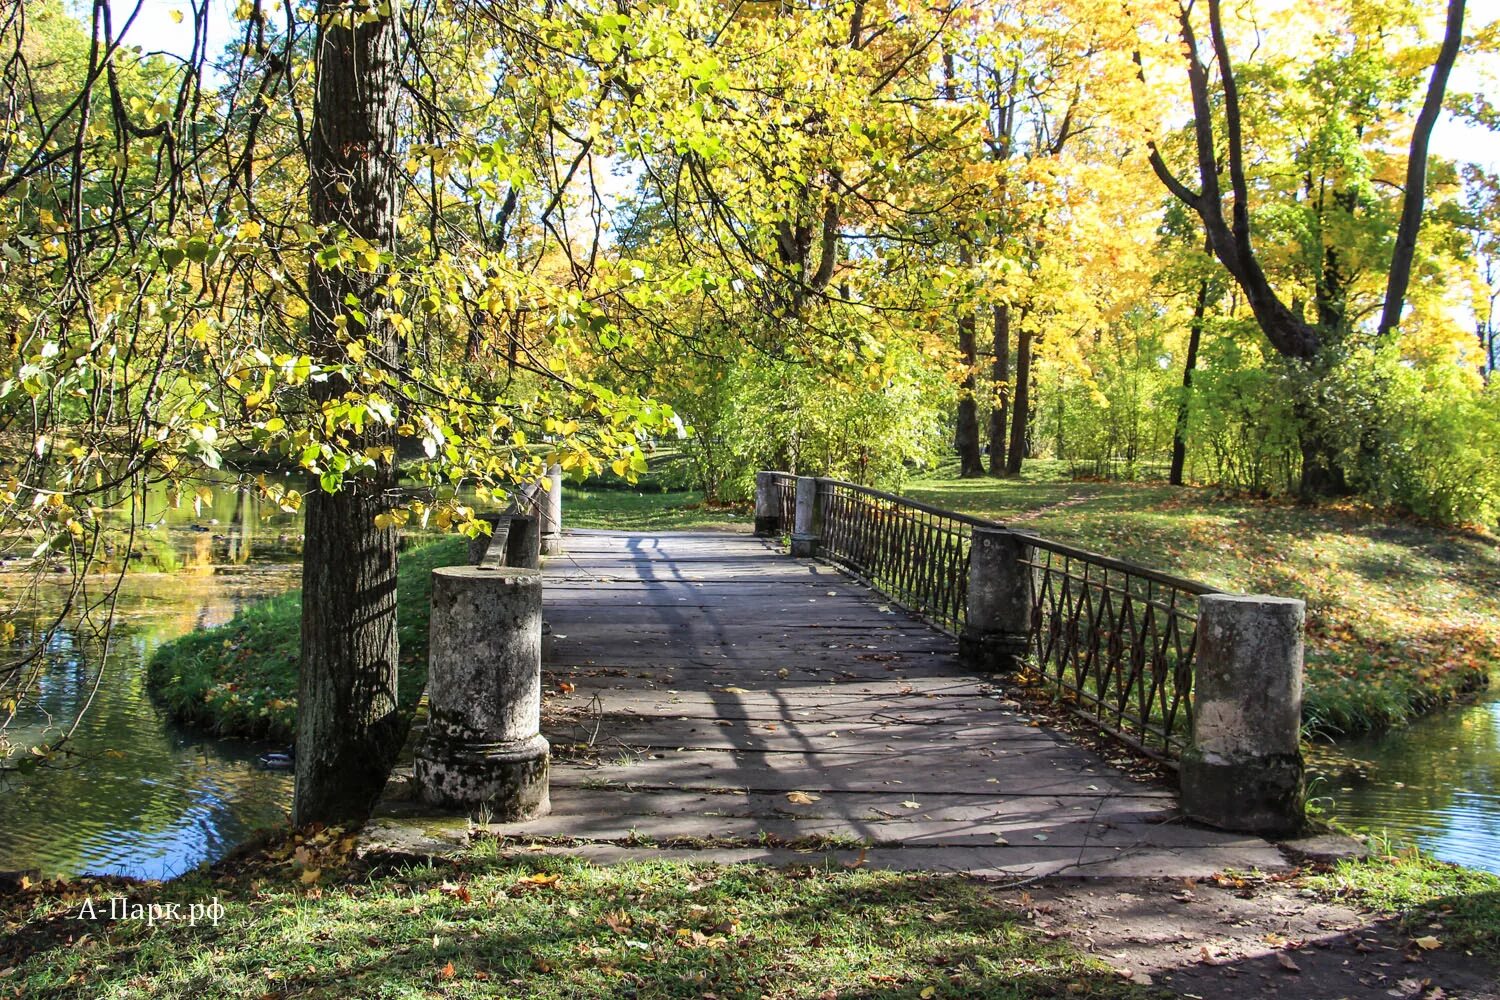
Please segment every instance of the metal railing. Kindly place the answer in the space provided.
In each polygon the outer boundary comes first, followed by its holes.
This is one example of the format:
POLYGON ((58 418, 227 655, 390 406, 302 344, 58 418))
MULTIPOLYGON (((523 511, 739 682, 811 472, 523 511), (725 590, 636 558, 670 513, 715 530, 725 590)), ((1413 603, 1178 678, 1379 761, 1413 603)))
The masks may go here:
MULTIPOLYGON (((1025 631, 1026 668, 1058 701, 1114 737, 1154 757, 1170 761, 1180 756, 1191 731, 1193 672, 1200 595, 1216 593, 1212 587, 1018 531, 1026 556, 1006 571, 1026 575, 1020 584, 1030 596, 1030 619, 1013 627, 1025 631)), ((958 636, 967 626, 971 544, 974 528, 1008 530, 1004 524, 928 505, 911 499, 841 481, 818 478, 813 526, 819 556, 841 567, 883 595, 951 635, 958 636)), ((796 477, 777 472, 771 482, 784 533, 794 530, 796 477)))
POLYGON ((788 535, 793 531, 795 516, 796 476, 791 473, 772 473, 772 485, 774 504, 780 526, 779 533, 788 535))
POLYGON ((1032 602, 1027 661, 1059 701, 1113 736, 1152 756, 1172 761, 1180 756, 1191 734, 1193 670, 1198 616, 1197 596, 1217 592, 1204 585, 1044 539, 1028 537, 1032 602))
POLYGON ((820 554, 858 577, 889 598, 955 636, 964 622, 969 571, 970 536, 975 526, 998 526, 994 522, 937 508, 899 496, 835 480, 818 479, 818 507, 821 517, 820 554))

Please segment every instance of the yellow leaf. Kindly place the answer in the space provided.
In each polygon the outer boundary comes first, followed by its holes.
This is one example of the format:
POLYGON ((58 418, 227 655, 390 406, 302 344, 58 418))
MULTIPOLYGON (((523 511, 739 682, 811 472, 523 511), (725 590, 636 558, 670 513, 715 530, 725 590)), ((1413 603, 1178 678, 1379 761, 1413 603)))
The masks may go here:
POLYGON ((821 796, 801 791, 793 791, 786 794, 786 799, 791 803, 801 805, 811 804, 820 800, 821 796))
POLYGON ((179 10, 169 10, 169 15, 175 23, 182 23, 184 19, 183 13, 179 10))
POLYGON ((932 986, 927 986, 920 991, 919 996, 924 1000, 929 1000, 936 995, 936 988, 932 986))
POLYGON ((556 874, 533 873, 532 875, 522 878, 520 882, 542 886, 550 886, 556 884, 559 880, 560 876, 556 874))
POLYGON ((1431 935, 1414 939, 1414 944, 1423 950, 1433 950, 1438 948, 1442 945, 1437 938, 1431 935))
POLYGON ((320 869, 310 868, 303 871, 301 875, 301 882, 305 884, 311 884, 316 882, 320 877, 321 873, 320 869))

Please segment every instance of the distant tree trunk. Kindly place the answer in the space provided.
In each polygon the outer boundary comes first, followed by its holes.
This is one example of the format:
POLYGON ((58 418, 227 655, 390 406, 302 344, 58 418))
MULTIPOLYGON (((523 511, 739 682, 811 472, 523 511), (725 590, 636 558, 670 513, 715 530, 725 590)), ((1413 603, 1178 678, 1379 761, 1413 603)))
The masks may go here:
POLYGON ((1424 203, 1428 150, 1431 134, 1441 111, 1448 79, 1461 47, 1465 0, 1449 0, 1443 41, 1429 79, 1429 84, 1410 142, 1401 216, 1398 227, 1378 334, 1383 337, 1394 331, 1399 324, 1409 283, 1424 203))
POLYGON ((1023 462, 1028 453, 1029 409, 1032 338, 1030 331, 1023 325, 1018 332, 1016 358, 1016 368, 1011 408, 1011 430, 1006 465, 1006 473, 1013 476, 1020 474, 1023 462))
POLYGON ((960 476, 967 477, 983 476, 984 468, 980 452, 976 372, 978 366, 975 316, 972 309, 966 309, 959 319, 959 348, 966 370, 961 386, 961 393, 958 405, 955 442, 960 461, 960 476))
POLYGON ((1010 372, 1009 342, 1010 338, 1010 308, 1008 304, 992 306, 993 336, 993 352, 992 375, 995 397, 991 406, 988 429, 989 447, 989 472, 993 475, 1001 475, 1005 470, 1005 440, 1010 392, 1009 382, 1010 372))
POLYGON ((1190 411, 1190 399, 1193 375, 1195 371, 1209 292, 1208 282, 1204 281, 1199 286, 1190 328, 1190 335, 1184 368, 1182 397, 1180 401, 1174 430, 1173 447, 1168 483, 1175 486, 1183 486, 1187 433, 1190 411))
MULTIPOLYGON (((325 493, 314 483, 305 499, 305 534, 294 823, 341 823, 366 819, 382 788, 397 752, 403 728, 397 712, 396 532, 374 526, 397 486, 394 463, 380 463, 378 472, 346 478, 338 493, 325 493)), ((394 247, 401 181, 397 153, 400 82, 399 6, 351 29, 338 26, 341 3, 321 0, 317 8, 316 81, 309 156, 311 216, 315 224, 337 227, 378 247, 394 247)), ((364 330, 368 354, 398 363, 399 338, 389 322, 379 319, 376 291, 386 274, 312 266, 309 270, 309 334, 313 355, 328 363, 346 360, 335 319, 344 315, 347 330, 364 330), (364 326, 348 314, 357 307, 365 314, 364 326)), ((395 446, 394 429, 371 420, 355 447, 395 446)), ((310 383, 309 393, 315 403, 339 398, 353 387, 344 379, 310 383)))

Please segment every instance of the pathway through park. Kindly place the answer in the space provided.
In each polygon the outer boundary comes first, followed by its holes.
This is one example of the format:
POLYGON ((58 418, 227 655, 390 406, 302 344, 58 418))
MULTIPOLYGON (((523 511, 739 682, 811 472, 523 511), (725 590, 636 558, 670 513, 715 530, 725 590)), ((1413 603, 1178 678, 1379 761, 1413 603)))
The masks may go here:
POLYGON ((1170 790, 1128 778, 1092 752, 1036 723, 959 663, 953 641, 826 564, 791 558, 771 542, 732 533, 646 533, 574 531, 545 567, 544 731, 554 747, 551 816, 500 830, 518 836, 563 838, 598 860, 655 853, 715 860, 805 861, 811 852, 882 867, 991 874, 1188 875, 1286 865, 1278 849, 1257 838, 1221 833, 1182 822, 1170 790))

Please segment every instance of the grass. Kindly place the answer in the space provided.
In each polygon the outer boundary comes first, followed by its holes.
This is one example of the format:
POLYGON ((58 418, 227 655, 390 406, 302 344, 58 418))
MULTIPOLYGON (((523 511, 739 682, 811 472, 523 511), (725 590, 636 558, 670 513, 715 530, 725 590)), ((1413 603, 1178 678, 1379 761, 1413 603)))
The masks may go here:
POLYGON ((127 921, 89 926, 76 921, 85 897, 103 901, 120 888, 47 887, 0 910, 8 932, 0 946, 0 996, 14 990, 27 997, 482 997, 830 997, 1132 997, 1144 994, 1097 960, 1026 925, 1024 915, 993 886, 954 875, 697 865, 652 861, 597 868, 577 859, 532 856, 519 860, 475 854, 455 865, 316 871, 312 882, 279 865, 274 874, 195 875, 164 885, 126 890, 137 901, 222 902, 225 913, 216 926, 127 921))
POLYGON ((614 488, 584 488, 564 487, 563 520, 567 528, 601 528, 636 531, 748 528, 750 517, 748 505, 706 504, 702 492, 681 490, 614 488))
POLYGON ((933 504, 1007 522, 1057 540, 1198 580, 1225 590, 1302 597, 1308 605, 1305 716, 1310 730, 1327 734, 1350 733, 1392 725, 1485 684, 1500 668, 1500 549, 1494 537, 1439 528, 1349 503, 1311 508, 1288 503, 1224 496, 1205 488, 1174 488, 1162 483, 1102 483, 1067 481, 1056 463, 1033 462, 1023 480, 957 479, 946 466, 930 478, 909 482, 903 493, 933 504))
POLYGON ((1328 872, 1305 876, 1300 884, 1324 898, 1352 902, 1364 908, 1397 915, 1401 929, 1415 937, 1431 936, 1443 945, 1500 959, 1500 876, 1437 861, 1421 854, 1414 846, 1396 853, 1385 852, 1368 860, 1341 860, 1328 872))
MULTIPOLYGON (((148 663, 147 683, 176 721, 222 735, 290 741, 294 731, 300 634, 301 593, 296 591, 252 603, 222 626, 191 633, 163 645, 148 663)), ((431 570, 466 560, 467 539, 453 536, 401 553, 398 568, 398 630, 400 649, 398 688, 404 709, 414 705, 425 686, 431 570)))

